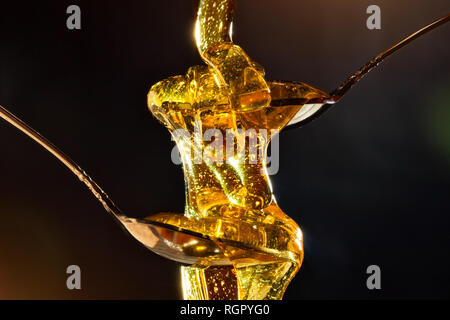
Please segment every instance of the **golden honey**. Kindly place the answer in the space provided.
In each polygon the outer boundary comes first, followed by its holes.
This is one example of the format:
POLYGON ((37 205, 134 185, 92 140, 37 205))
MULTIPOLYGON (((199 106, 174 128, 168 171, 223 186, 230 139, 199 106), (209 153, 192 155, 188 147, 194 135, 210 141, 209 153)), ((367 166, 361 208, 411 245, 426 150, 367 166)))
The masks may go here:
MULTIPOLYGON (((153 216, 148 219, 193 231, 217 240, 220 252, 207 254, 194 265, 182 267, 183 294, 186 299, 281 299, 287 286, 301 265, 303 254, 301 230, 294 221, 281 211, 275 200, 266 167, 267 148, 273 133, 282 129, 299 110, 302 106, 270 107, 271 97, 310 99, 329 96, 324 92, 302 83, 280 84, 265 81, 263 68, 251 60, 243 50, 232 42, 230 32, 234 1, 221 1, 201 0, 195 32, 198 50, 206 65, 190 67, 185 75, 173 76, 154 85, 148 95, 149 109, 158 120, 168 128, 175 140, 181 155, 186 186, 186 206, 184 215, 166 213, 153 216), (225 245, 220 240, 228 240, 225 245)), ((194 245, 194 250, 207 250, 208 248, 194 245)))

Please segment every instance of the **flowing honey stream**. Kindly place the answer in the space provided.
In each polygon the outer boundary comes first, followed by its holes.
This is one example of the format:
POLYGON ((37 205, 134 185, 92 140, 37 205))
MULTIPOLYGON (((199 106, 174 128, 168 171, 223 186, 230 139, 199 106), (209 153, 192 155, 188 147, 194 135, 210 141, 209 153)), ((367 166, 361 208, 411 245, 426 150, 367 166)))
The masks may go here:
POLYGON ((39 134, 5 109, 0 106, 0 116, 41 144, 68 167, 86 184, 107 210, 115 216, 135 238, 155 252, 188 265, 181 268, 184 299, 281 299, 289 283, 298 271, 303 260, 302 234, 298 225, 281 210, 275 199, 266 169, 267 148, 272 136, 266 132, 277 132, 289 125, 301 125, 314 118, 340 99, 359 80, 388 56, 413 40, 448 21, 450 15, 445 16, 398 43, 373 59, 331 94, 302 82, 265 81, 264 69, 248 57, 242 48, 231 42, 231 28, 235 0, 201 0, 195 30, 197 48, 206 65, 190 67, 185 76, 173 76, 154 85, 148 95, 148 105, 151 112, 172 133, 181 155, 186 186, 186 207, 184 213, 161 213, 142 220, 125 217, 103 191, 82 169, 39 134), (238 149, 230 153, 217 153, 218 148, 224 150, 229 140, 213 139, 207 141, 201 138, 210 130, 215 130, 216 138, 231 136, 238 149), (259 152, 255 158, 246 142, 249 137, 253 139, 259 152), (199 154, 203 157, 199 160, 195 157, 199 154))
MULTIPOLYGON (((214 258, 201 259, 194 265, 182 268, 184 298, 189 299, 280 299, 290 281, 298 270, 303 260, 302 234, 298 225, 280 209, 275 200, 268 175, 264 172, 267 147, 270 141, 270 136, 256 133, 259 148, 264 151, 254 164, 249 157, 249 145, 244 145, 245 155, 219 154, 210 146, 218 142, 201 141, 195 133, 196 128, 201 138, 210 129, 220 130, 220 137, 226 136, 227 130, 231 130, 238 141, 245 141, 246 131, 282 130, 296 116, 303 105, 316 101, 317 112, 324 104, 336 102, 356 82, 387 56, 386 52, 370 62, 331 95, 321 90, 302 83, 273 83, 265 81, 263 68, 249 58, 242 48, 232 42, 230 33, 235 1, 223 0, 219 1, 201 0, 195 30, 197 48, 206 65, 191 67, 185 76, 175 76, 162 81, 153 86, 148 97, 149 109, 172 133, 181 153, 186 186, 186 214, 163 214, 150 217, 152 220, 174 225, 208 235, 212 238, 227 239, 254 246, 265 250, 243 250, 230 246, 221 246, 222 261, 228 259, 231 264, 223 266, 214 265, 214 258), (285 99, 284 104, 274 107, 270 100, 285 99), (196 163, 193 155, 197 153, 203 154, 204 160, 196 163), (285 102, 289 99, 303 101, 294 105, 285 102), (173 134, 177 129, 190 134, 184 135, 173 134)), ((224 150, 227 142, 220 140, 219 150, 224 150)))

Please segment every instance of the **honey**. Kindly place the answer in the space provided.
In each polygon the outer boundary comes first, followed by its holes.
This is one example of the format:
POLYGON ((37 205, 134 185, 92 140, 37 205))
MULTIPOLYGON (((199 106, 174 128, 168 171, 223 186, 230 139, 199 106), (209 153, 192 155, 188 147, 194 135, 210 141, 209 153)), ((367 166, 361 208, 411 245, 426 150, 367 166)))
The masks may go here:
MULTIPOLYGON (((266 132, 277 132, 286 126, 303 105, 271 107, 272 94, 276 99, 282 97, 307 101, 318 98, 328 98, 327 93, 302 83, 283 84, 265 81, 263 68, 251 60, 243 50, 232 42, 230 32, 234 1, 201 0, 196 27, 196 40, 198 49, 206 65, 190 67, 185 75, 173 76, 154 85, 148 95, 149 110, 171 132, 181 154, 186 186, 186 206, 184 215, 167 213, 148 217, 151 220, 193 231, 217 240, 220 254, 214 253, 201 259, 194 265, 182 267, 183 290, 185 299, 281 299, 287 286, 301 266, 303 254, 301 229, 277 205, 266 169, 267 148, 272 136, 266 132), (252 153, 249 141, 253 141, 258 153, 252 153), (212 131, 215 139, 203 139, 208 133, 212 131), (222 244, 221 240, 228 240, 227 245, 222 244), (229 153, 230 139, 233 148, 229 153)), ((195 250, 206 250, 202 245, 195 250)))

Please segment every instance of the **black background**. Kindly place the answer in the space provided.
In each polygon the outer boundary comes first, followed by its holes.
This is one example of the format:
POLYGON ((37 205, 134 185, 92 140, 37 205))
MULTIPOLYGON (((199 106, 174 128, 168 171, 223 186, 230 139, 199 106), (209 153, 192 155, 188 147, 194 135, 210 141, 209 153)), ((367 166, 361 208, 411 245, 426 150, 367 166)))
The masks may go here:
MULTIPOLYGON (((448 40, 450 29, 447 25, 417 41, 387 61, 364 80, 329 113, 303 128, 281 133, 280 170, 272 179, 280 207, 298 222, 304 232, 305 260, 300 271, 287 290, 285 299, 420 298, 449 298, 450 190, 450 47, 448 40), (366 267, 373 264, 380 265, 382 273, 382 290, 370 291, 366 288, 366 267)), ((173 144, 167 131, 151 116, 146 107, 146 95, 151 85, 168 76, 185 73, 189 66, 202 63, 193 42, 193 25, 198 4, 196 0, 148 1, 41 1, 2 1, 0 5, 0 103, 49 138, 88 171, 129 216, 143 216, 164 211, 182 212, 184 207, 184 186, 181 168, 171 163, 170 154, 173 144), (72 32, 66 28, 66 7, 71 4, 80 5, 82 13, 82 30, 72 32)), ((151 253, 122 231, 88 191, 69 171, 32 141, 4 122, 0 122, 0 299, 180 299, 179 266, 151 253), (82 291, 68 291, 65 285, 67 265, 78 264, 82 270, 82 291)), ((420 1, 304 0, 291 1, 247 0, 238 2, 233 38, 255 60, 265 66, 268 79, 304 81, 330 91, 373 56, 408 34, 450 11, 447 0, 420 1), (372 4, 381 6, 382 30, 366 29, 366 7, 372 4)))

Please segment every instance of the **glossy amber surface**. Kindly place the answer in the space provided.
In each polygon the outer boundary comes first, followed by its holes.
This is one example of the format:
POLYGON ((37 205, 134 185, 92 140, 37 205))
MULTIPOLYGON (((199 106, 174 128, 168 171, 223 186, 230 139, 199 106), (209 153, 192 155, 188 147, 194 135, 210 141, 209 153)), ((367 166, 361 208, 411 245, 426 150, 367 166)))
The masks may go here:
MULTIPOLYGON (((230 29, 234 5, 233 1, 221 1, 201 0, 196 27, 197 46, 206 65, 190 67, 185 75, 173 76, 154 85, 148 95, 149 109, 158 120, 168 128, 175 140, 181 155, 186 186, 186 207, 184 215, 169 213, 158 214, 147 219, 190 230, 216 240, 220 252, 205 254, 195 265, 182 267, 183 291, 185 299, 281 299, 287 286, 300 267, 303 258, 302 233, 298 225, 281 210, 276 202, 266 167, 267 148, 273 133, 281 130, 300 109, 303 105, 271 106, 271 98, 308 100, 328 96, 324 92, 302 83, 265 82, 263 69, 249 58, 245 52, 231 41, 230 29), (232 152, 228 152, 229 142, 233 141, 232 152)), ((209 250, 204 246, 193 244, 185 250, 209 250)))

